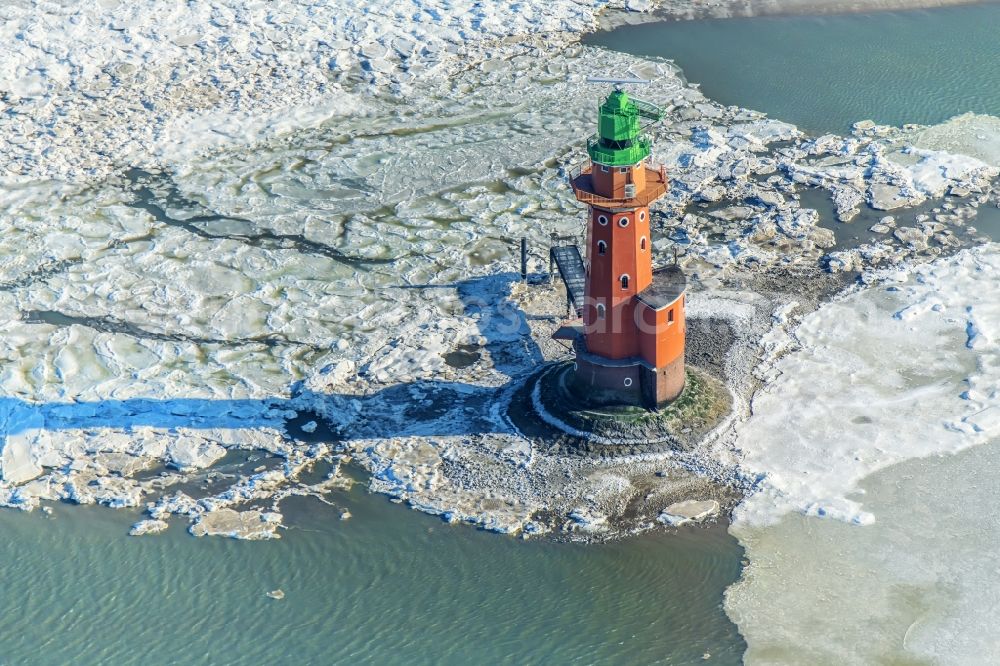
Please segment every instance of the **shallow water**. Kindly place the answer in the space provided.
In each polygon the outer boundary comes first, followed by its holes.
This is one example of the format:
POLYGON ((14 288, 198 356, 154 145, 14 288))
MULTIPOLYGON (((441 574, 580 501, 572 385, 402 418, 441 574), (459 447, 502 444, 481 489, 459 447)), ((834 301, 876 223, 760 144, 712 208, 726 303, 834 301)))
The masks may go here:
POLYGON ((999 517, 995 509, 995 471, 1000 449, 998 441, 951 456, 910 461, 874 475, 864 482, 862 498, 879 519, 863 529, 836 520, 819 520, 796 514, 787 515, 779 524, 765 529, 741 528, 737 531, 755 560, 746 581, 734 587, 728 599, 731 610, 751 639, 750 663, 783 664, 986 664, 1000 661, 1000 648, 990 629, 1000 620, 1000 596, 996 584, 999 517))
POLYGON ((680 22, 662 22, 622 27, 588 36, 585 42, 643 56, 657 56, 675 60, 690 81, 699 83, 705 95, 720 102, 756 109, 808 131, 844 133, 857 120, 872 119, 879 123, 898 125, 908 123, 935 124, 965 112, 1000 114, 1000 74, 996 67, 996 27, 1000 22, 1000 5, 985 5, 930 10, 830 16, 790 16, 680 22))
POLYGON ((312 500, 290 500, 284 507, 290 527, 277 542, 241 542, 219 538, 194 539, 177 524, 162 536, 126 537, 132 513, 56 504, 53 516, 0 511, 0 557, 5 562, 0 574, 5 612, 0 617, 0 662, 13 664, 170 663, 422 663, 433 664, 506 663, 692 663, 711 652, 713 664, 738 664, 744 645, 720 609, 723 589, 738 577, 741 550, 723 527, 650 535, 615 544, 595 546, 521 540, 444 524, 439 520, 393 504, 358 487, 332 497, 354 517, 340 522, 339 511, 312 500), (280 601, 264 594, 279 588, 287 595, 280 601))

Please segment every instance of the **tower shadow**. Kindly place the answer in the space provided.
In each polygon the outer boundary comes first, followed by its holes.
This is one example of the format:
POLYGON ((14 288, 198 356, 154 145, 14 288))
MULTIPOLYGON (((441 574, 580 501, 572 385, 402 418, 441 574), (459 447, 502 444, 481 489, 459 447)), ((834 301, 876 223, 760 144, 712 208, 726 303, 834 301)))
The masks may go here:
POLYGON ((457 381, 430 379, 395 384, 364 395, 326 394, 300 390, 297 395, 305 402, 312 402, 323 413, 333 416, 334 426, 344 440, 391 437, 472 435, 513 431, 500 413, 505 395, 547 361, 532 337, 528 315, 509 298, 511 286, 521 278, 517 273, 509 272, 445 284, 404 285, 398 288, 426 291, 429 296, 440 290, 456 296, 459 313, 475 322, 481 344, 459 346, 464 354, 460 367, 484 361, 484 352, 488 352, 492 368, 510 378, 500 386, 487 386, 457 381), (336 414, 343 414, 343 420, 337 424, 336 414))
POLYGON ((289 386, 289 396, 254 399, 174 398, 132 398, 111 400, 62 402, 35 402, 12 397, 0 397, 0 436, 4 441, 21 435, 29 445, 44 432, 109 428, 128 432, 147 427, 171 431, 225 429, 283 428, 290 437, 307 441, 321 439, 344 441, 414 436, 463 436, 513 431, 501 414, 503 396, 532 372, 532 366, 540 366, 546 361, 530 334, 527 315, 507 297, 512 283, 520 277, 513 272, 467 280, 448 285, 416 285, 402 288, 431 290, 446 289, 457 295, 462 314, 473 319, 481 339, 476 362, 485 362, 483 351, 489 353, 496 369, 511 376, 506 383, 496 386, 432 379, 393 384, 364 394, 313 391, 298 383, 289 386), (324 414, 327 427, 308 433, 301 426, 319 418, 315 415, 324 414))

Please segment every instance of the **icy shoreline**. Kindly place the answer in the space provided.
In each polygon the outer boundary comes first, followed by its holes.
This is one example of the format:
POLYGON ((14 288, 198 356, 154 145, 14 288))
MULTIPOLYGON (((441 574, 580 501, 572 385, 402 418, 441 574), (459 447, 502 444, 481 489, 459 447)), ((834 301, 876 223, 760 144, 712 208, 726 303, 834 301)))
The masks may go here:
POLYGON ((673 190, 656 215, 659 260, 675 245, 692 280, 692 317, 704 331, 692 348, 693 361, 723 377, 737 395, 737 420, 746 418, 755 389, 771 379, 756 359, 789 347, 791 327, 860 271, 926 261, 979 239, 968 221, 992 198, 997 156, 958 157, 946 151, 982 120, 958 119, 940 128, 899 130, 860 122, 852 136, 805 137, 794 127, 752 111, 717 105, 683 82, 674 66, 577 46, 580 32, 593 28, 602 5, 537 4, 510 23, 490 23, 487 3, 451 22, 446 12, 419 23, 424 49, 396 44, 408 22, 387 9, 357 19, 336 40, 317 31, 335 5, 302 10, 219 2, 167 10, 151 3, 51 9, 80 53, 39 50, 38 6, 8 7, 4 30, 23 30, 8 46, 0 168, 6 242, 0 249, 0 307, 7 316, 0 350, 10 362, 0 381, 5 396, 1 496, 5 505, 30 508, 51 500, 147 507, 153 521, 178 514, 198 533, 277 536, 280 500, 289 493, 322 496, 347 455, 372 474, 371 487, 431 513, 518 535, 556 530, 593 539, 651 528, 666 507, 687 500, 718 501, 725 510, 752 484, 733 448, 733 432, 717 433, 693 454, 594 462, 547 455, 503 420, 497 405, 543 362, 565 353, 547 337, 563 308, 557 291, 516 286, 509 240, 525 235, 543 256, 550 233, 580 233, 580 212, 562 177, 591 128, 595 90, 581 81, 595 67, 653 78, 647 95, 668 107, 668 122, 656 129, 656 155, 672 174, 673 190), (889 211, 874 242, 845 248, 801 197, 809 191, 831 195, 845 223, 866 204, 889 211), (322 442, 285 425, 297 412, 322 414, 338 431, 322 442), (236 451, 269 458, 269 464, 213 475, 214 465, 236 451), (446 359, 457 350, 478 359, 465 368, 451 367, 446 359), (326 478, 302 480, 323 464, 331 467, 326 478), (370 26, 393 25, 381 36, 370 26))

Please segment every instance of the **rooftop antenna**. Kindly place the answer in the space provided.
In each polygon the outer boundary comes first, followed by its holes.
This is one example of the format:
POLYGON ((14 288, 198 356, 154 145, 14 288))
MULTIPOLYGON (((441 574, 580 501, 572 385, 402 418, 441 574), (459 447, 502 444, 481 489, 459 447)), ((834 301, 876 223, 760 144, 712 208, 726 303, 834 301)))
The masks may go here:
POLYGON ((651 83, 650 79, 634 78, 621 78, 615 77, 589 76, 585 79, 587 83, 591 83, 612 84, 616 90, 620 91, 624 85, 637 84, 647 85, 651 83))

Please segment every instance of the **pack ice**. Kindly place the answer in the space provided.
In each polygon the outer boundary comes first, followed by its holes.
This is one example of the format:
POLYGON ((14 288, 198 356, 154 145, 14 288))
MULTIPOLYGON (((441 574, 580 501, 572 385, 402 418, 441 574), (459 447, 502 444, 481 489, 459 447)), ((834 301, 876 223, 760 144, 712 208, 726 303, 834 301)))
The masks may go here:
POLYGON ((759 490, 737 509, 737 519, 755 524, 772 522, 789 510, 865 524, 878 518, 864 509, 863 500, 851 499, 862 479, 877 470, 910 458, 942 455, 988 441, 1000 433, 1000 395, 995 388, 1000 377, 1000 351, 993 341, 1000 339, 1000 309, 992 296, 1000 285, 1000 247, 992 244, 904 272, 887 275, 880 286, 846 295, 808 315, 794 333, 793 351, 773 362, 774 379, 752 401, 752 416, 738 429, 743 468, 759 477, 759 490))

